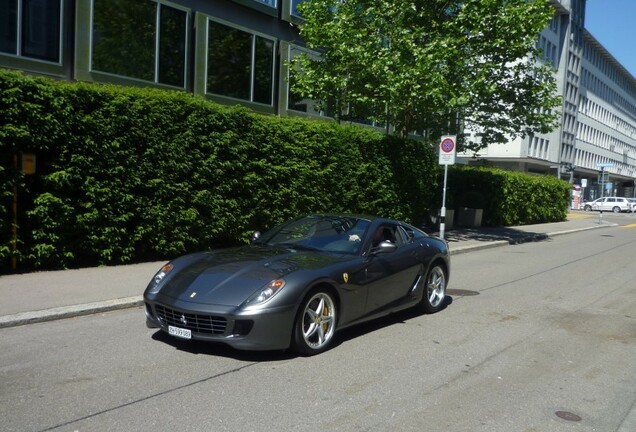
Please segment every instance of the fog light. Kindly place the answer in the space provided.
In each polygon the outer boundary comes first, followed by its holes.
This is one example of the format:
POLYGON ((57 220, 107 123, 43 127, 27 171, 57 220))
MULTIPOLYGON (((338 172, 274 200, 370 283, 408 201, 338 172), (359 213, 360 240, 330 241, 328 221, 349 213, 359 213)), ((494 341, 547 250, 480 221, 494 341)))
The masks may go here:
POLYGON ((252 330, 254 322, 251 320, 239 320, 235 321, 233 332, 233 336, 246 336, 252 330))

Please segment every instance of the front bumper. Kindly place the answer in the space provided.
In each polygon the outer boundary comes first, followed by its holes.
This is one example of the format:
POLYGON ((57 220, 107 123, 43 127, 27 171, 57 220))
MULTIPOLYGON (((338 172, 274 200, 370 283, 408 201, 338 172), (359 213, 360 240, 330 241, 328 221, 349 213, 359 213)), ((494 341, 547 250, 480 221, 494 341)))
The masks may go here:
POLYGON ((286 349, 290 346, 295 316, 295 307, 291 306, 265 309, 253 311, 241 311, 231 307, 223 306, 200 305, 181 301, 150 300, 146 297, 145 302, 146 325, 151 328, 158 328, 167 333, 169 325, 191 331, 192 340, 198 340, 224 343, 234 348, 244 350, 271 350, 286 349))

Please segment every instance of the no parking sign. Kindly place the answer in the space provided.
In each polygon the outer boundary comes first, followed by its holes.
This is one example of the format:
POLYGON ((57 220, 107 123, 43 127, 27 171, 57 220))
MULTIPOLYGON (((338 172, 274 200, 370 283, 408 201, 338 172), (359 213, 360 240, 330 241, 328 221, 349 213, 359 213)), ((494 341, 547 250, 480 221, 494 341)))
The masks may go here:
POLYGON ((441 141, 439 147, 440 148, 439 155, 439 165, 455 165, 456 145, 456 136, 442 136, 441 141))
POLYGON ((440 165, 444 165, 444 174, 442 198, 442 204, 440 216, 440 226, 439 237, 444 239, 445 231, 446 201, 446 193, 448 169, 448 165, 455 165, 456 143, 456 136, 442 136, 440 141, 439 162, 440 165))

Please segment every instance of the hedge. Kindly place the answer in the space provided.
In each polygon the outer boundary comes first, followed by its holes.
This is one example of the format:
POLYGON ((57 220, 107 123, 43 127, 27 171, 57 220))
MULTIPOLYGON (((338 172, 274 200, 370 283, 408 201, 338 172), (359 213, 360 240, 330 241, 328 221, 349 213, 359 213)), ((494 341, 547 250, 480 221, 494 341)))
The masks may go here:
POLYGON ((463 166, 450 169, 447 179, 447 189, 451 207, 483 208, 482 224, 489 226, 510 226, 562 221, 566 219, 571 197, 571 185, 567 182, 552 176, 536 176, 493 168, 469 167, 463 166))

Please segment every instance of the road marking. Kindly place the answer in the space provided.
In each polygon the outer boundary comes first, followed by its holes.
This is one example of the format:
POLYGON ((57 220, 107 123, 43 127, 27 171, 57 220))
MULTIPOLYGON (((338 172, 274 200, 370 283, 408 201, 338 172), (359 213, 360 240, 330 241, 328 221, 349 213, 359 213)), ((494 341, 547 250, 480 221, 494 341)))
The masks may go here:
POLYGON ((593 214, 572 213, 568 213, 567 216, 568 219, 581 219, 590 218, 594 216, 593 214))
POLYGON ((634 228, 636 227, 636 223, 632 223, 634 224, 623 225, 622 227, 629 228, 634 228))

